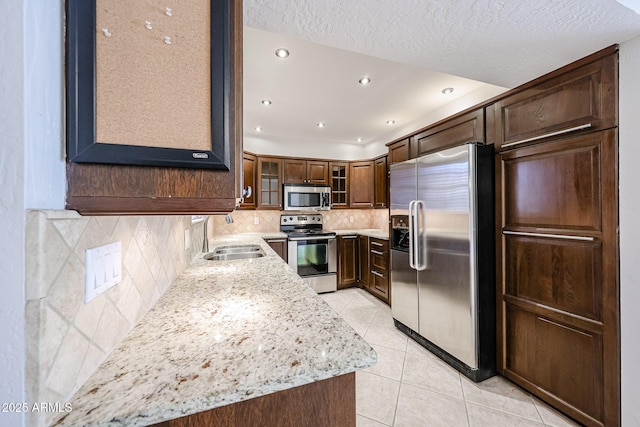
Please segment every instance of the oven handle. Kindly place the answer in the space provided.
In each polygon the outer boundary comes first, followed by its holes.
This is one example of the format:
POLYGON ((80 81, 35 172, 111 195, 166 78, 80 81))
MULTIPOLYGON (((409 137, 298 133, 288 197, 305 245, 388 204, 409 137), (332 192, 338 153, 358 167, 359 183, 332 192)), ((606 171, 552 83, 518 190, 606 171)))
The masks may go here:
POLYGON ((287 240, 292 241, 302 241, 323 240, 332 240, 336 238, 335 234, 330 236, 326 236, 300 237, 291 237, 287 240))

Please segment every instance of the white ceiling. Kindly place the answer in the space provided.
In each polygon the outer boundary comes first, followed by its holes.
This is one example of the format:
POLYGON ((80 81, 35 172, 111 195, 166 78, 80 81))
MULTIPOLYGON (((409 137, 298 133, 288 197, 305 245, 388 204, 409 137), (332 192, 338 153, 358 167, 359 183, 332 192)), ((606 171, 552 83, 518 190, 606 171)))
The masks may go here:
POLYGON ((396 126, 408 123, 467 93, 483 87, 483 82, 509 89, 612 44, 620 43, 640 35, 640 15, 629 8, 640 10, 640 0, 621 0, 628 8, 614 0, 253 0, 244 0, 244 130, 245 136, 284 141, 292 144, 319 143, 326 141, 356 144, 359 136, 365 144, 389 132, 388 119, 396 119, 396 126), (274 52, 277 47, 287 47, 292 54, 286 60, 277 58, 274 52), (356 83, 364 75, 372 76, 372 83, 365 88, 356 83), (441 88, 456 87, 454 94, 447 97, 441 94, 441 88), (263 99, 271 99, 273 104, 267 107, 259 103, 263 99), (327 123, 323 130, 314 126, 319 120, 327 123), (260 134, 254 132, 257 125, 264 129, 260 134))

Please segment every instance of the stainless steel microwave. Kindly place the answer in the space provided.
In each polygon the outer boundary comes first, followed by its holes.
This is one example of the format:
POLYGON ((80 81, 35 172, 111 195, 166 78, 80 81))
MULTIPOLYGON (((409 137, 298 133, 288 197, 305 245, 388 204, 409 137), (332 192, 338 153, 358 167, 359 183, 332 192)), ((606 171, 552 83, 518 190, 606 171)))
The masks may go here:
POLYGON ((312 211, 329 210, 331 202, 331 189, 329 186, 308 184, 283 184, 283 191, 284 210, 307 211, 312 211))

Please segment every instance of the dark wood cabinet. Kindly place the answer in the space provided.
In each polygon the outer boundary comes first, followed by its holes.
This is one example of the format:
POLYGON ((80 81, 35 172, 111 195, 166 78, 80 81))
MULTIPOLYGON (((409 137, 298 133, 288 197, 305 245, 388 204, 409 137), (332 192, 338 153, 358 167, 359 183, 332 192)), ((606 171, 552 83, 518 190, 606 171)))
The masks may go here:
POLYGON ((358 255, 357 278, 357 282, 359 286, 368 289, 369 285, 370 268, 369 267, 369 236, 358 235, 358 255))
MULTIPOLYGON (((95 1, 70 1, 67 10, 67 72, 68 105, 67 117, 68 143, 66 208, 90 215, 220 213, 233 211, 241 194, 242 144, 242 1, 230 0, 211 6, 221 13, 211 14, 211 28, 216 28, 217 37, 212 46, 219 49, 201 53, 211 60, 211 90, 212 108, 204 116, 212 118, 217 125, 212 127, 211 146, 194 150, 183 147, 180 139, 170 140, 167 146, 139 145, 113 118, 105 118, 102 107, 113 103, 96 104, 96 91, 100 91, 100 85, 96 86, 96 77, 103 69, 101 64, 96 62, 96 24, 95 1), (125 140, 102 140, 95 130, 111 129, 125 140), (104 118, 108 126, 95 125, 104 118)), ((157 132, 160 127, 152 125, 156 116, 143 116, 137 129, 152 129, 157 132)), ((167 94, 161 91, 151 91, 146 98, 152 101, 155 97, 166 99, 167 94)), ((122 61, 112 57, 110 61, 122 65, 122 61)), ((180 129, 176 122, 170 129, 180 129)), ((158 70, 158 75, 162 78, 164 70, 158 70)), ((128 78, 141 77, 138 73, 128 78)), ((165 79, 171 84, 176 83, 171 79, 165 79)), ((113 74, 103 72, 102 76, 113 74)))
POLYGON ((458 116, 435 125, 411 137, 411 143, 412 150, 415 146, 415 153, 412 153, 412 157, 416 157, 436 151, 461 145, 469 142, 473 142, 477 141, 484 142, 485 138, 484 131, 484 108, 478 109, 458 116))
POLYGON ((388 183, 389 177, 387 159, 386 155, 374 159, 374 208, 384 208, 388 206, 388 183))
POLYGON ((357 280, 358 254, 358 235, 346 235, 344 236, 338 236, 338 290, 356 285, 357 280))
POLYGON ((264 240, 268 243, 271 248, 286 262, 288 262, 288 240, 285 238, 265 238, 264 240))
POLYGON ((331 192, 332 208, 345 208, 349 207, 349 162, 329 162, 330 177, 331 183, 331 192))
POLYGON ((617 217, 616 130, 612 129, 560 138, 533 145, 520 145, 499 155, 497 165, 499 234, 498 257, 500 264, 497 270, 499 286, 498 317, 499 346, 498 359, 499 371, 506 377, 586 425, 619 425, 619 390, 620 386, 617 233, 617 217))
POLYGON ((350 190, 349 196, 350 200, 349 204, 351 208, 369 208, 373 207, 374 201, 374 162, 371 161, 350 162, 349 180, 350 190))
POLYGON ((282 209, 282 159, 274 157, 266 157, 258 156, 257 161, 258 165, 257 172, 257 209, 282 209))
POLYGON ((401 140, 387 144, 389 152, 388 155, 388 163, 391 164, 397 163, 411 159, 410 148, 410 138, 405 138, 401 140))
POLYGON ((549 76, 538 79, 539 83, 496 102, 493 107, 495 110, 496 150, 502 150, 553 139, 564 135, 610 128, 617 125, 617 55, 608 55, 602 58, 586 58, 583 65, 562 74, 553 73, 549 76))
POLYGON ((243 152, 243 174, 242 197, 239 209, 256 209, 256 182, 257 162, 257 158, 254 154, 247 152, 243 152))
POLYGON ((390 280, 389 267, 389 241, 375 238, 369 238, 369 260, 370 274, 368 286, 368 290, 374 295, 388 304, 390 303, 390 293, 389 284, 390 280))
POLYGON ((283 165, 284 183, 295 183, 310 184, 329 185, 329 166, 328 161, 318 160, 310 160, 285 158, 283 161, 283 165))

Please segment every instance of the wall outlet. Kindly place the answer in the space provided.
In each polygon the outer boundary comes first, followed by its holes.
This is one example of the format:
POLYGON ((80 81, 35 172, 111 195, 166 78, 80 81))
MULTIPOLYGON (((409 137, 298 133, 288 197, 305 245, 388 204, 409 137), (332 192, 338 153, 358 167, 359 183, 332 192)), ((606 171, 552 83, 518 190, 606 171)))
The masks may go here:
POLYGON ((349 222, 352 223, 354 222, 353 216, 350 216, 349 218, 349 222))
POLYGON ((119 241, 99 247, 85 250, 85 297, 84 302, 86 303, 115 285, 121 282, 122 278, 122 253, 121 242, 119 241))
POLYGON ((260 223, 260 218, 256 216, 255 218, 254 216, 254 223, 255 225, 259 225, 260 223))
POLYGON ((184 250, 188 250, 190 248, 191 242, 190 233, 190 229, 185 229, 184 234, 184 250))

